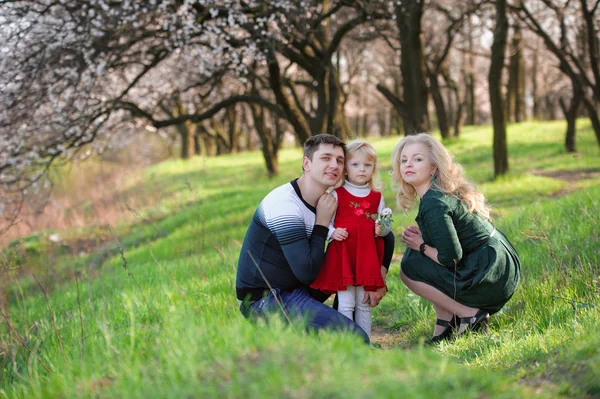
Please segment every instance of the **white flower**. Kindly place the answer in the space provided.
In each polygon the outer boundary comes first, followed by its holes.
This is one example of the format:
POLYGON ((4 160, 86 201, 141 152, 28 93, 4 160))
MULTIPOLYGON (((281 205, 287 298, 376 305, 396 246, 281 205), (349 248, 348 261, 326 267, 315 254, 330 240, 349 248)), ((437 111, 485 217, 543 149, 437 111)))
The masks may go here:
POLYGON ((381 216, 385 216, 392 215, 392 210, 388 207, 387 207, 383 209, 381 213, 381 216))
POLYGON ((393 220, 392 215, 392 210, 389 208, 384 208, 378 216, 376 220, 376 223, 385 228, 390 229, 391 229, 392 224, 393 220))

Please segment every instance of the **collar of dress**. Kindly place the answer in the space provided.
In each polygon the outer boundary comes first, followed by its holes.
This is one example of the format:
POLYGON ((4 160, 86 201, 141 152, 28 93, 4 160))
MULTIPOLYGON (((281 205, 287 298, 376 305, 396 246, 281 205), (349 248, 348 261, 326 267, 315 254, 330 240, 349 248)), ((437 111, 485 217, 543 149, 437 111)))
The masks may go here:
POLYGON ((363 185, 356 185, 352 183, 347 180, 345 180, 344 187, 349 187, 358 189, 362 189, 369 188, 369 187, 368 183, 363 185))

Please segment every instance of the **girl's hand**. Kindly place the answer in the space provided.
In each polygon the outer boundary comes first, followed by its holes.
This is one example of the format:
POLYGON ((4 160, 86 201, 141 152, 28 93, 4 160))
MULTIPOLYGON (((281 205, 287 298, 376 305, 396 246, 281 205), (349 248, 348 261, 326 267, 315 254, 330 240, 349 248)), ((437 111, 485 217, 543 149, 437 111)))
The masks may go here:
POLYGON ((381 228, 379 224, 377 222, 375 225, 375 235, 379 237, 380 235, 381 237, 381 228))
POLYGON ((331 238, 332 240, 341 241, 347 239, 348 235, 347 230, 344 228, 336 228, 332 234, 331 238))
POLYGON ((402 241, 405 243, 407 247, 412 249, 418 251, 420 246, 424 241, 421 234, 420 230, 415 226, 410 226, 406 228, 402 234, 402 241))

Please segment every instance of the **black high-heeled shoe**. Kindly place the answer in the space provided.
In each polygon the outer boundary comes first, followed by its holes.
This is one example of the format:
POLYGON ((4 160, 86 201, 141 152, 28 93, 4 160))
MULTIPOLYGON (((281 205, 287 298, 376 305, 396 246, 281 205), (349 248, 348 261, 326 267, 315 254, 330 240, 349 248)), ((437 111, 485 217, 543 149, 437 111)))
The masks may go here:
POLYGON ((443 327, 446 327, 443 332, 429 339, 425 343, 425 345, 432 345, 445 340, 449 340, 453 335, 455 330, 459 324, 460 318, 457 316, 455 314, 451 320, 436 319, 436 325, 443 327))
POLYGON ((467 325, 465 329, 458 334, 462 334, 467 331, 473 331, 471 332, 481 331, 485 332, 490 319, 489 313, 485 309, 480 309, 475 315, 470 317, 460 318, 460 322, 459 329, 460 331, 460 326, 467 325))

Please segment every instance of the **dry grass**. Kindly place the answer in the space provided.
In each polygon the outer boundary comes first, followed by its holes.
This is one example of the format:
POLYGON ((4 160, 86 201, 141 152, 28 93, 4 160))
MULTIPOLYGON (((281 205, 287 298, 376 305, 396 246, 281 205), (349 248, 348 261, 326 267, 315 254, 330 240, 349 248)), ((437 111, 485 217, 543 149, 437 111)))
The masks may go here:
POLYGON ((122 168, 118 170, 109 172, 104 171, 94 175, 73 171, 70 190, 53 195, 43 208, 39 204, 26 202, 16 222, 0 240, 0 246, 5 246, 12 240, 30 235, 38 231, 51 230, 64 230, 74 228, 95 226, 108 224, 113 225, 131 214, 128 208, 144 208, 154 204, 161 199, 160 190, 150 189, 142 184, 142 176, 136 170, 122 168), (136 187, 136 190, 125 190, 129 187, 136 187))
POLYGON ((153 205, 160 200, 161 190, 156 187, 149 188, 144 182, 141 170, 152 164, 159 162, 177 155, 176 151, 155 135, 141 134, 135 138, 126 146, 121 149, 90 157, 84 161, 78 160, 62 165, 54 165, 49 171, 54 186, 49 200, 42 205, 38 199, 28 195, 14 224, 7 232, 3 232, 6 222, 0 219, 0 248, 6 247, 10 241, 41 231, 50 230, 61 230, 110 224, 114 225, 118 222, 131 214, 127 207, 138 209, 153 205))

